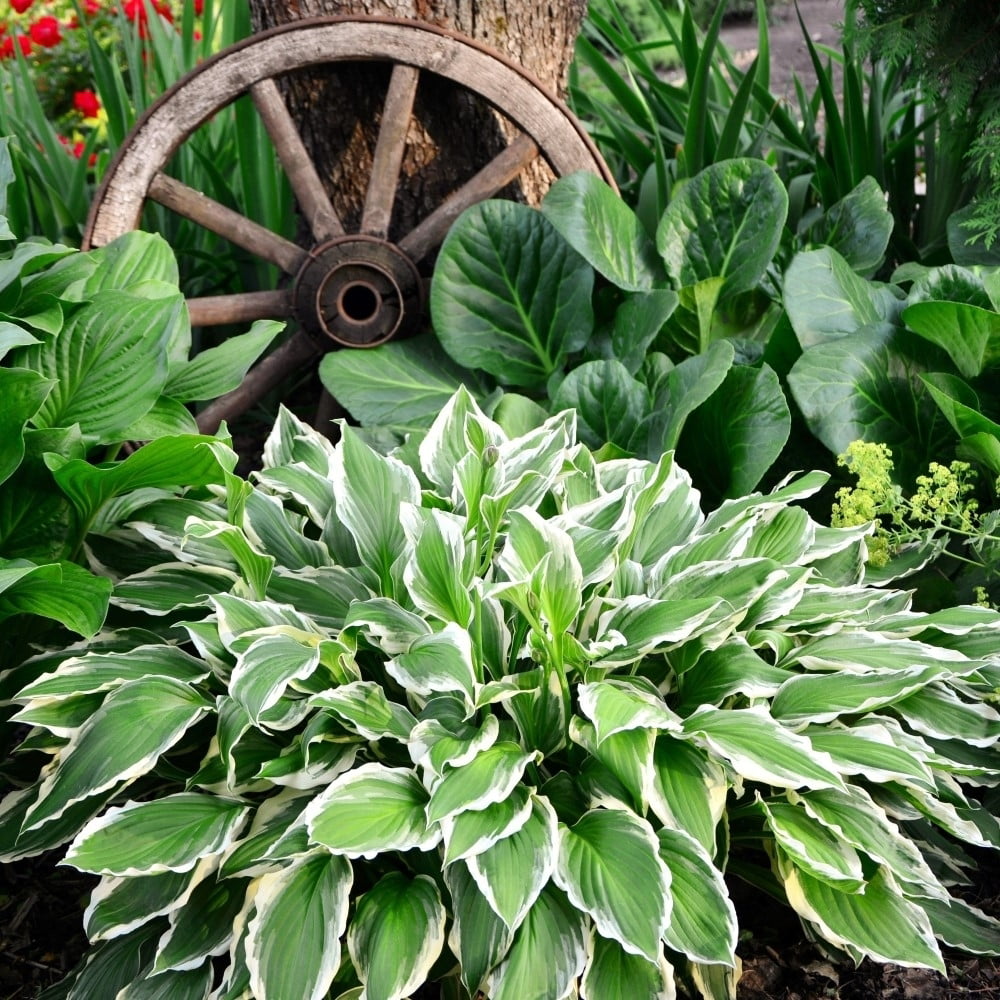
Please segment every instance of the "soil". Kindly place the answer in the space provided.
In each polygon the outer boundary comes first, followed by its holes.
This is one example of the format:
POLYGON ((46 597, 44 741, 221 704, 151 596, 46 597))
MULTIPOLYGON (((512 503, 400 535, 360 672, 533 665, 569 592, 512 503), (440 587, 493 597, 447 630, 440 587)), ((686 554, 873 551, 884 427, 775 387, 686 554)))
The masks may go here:
MULTIPOLYGON (((953 1000, 974 997, 978 1000, 1000 1000, 1000 960, 947 953, 948 976, 934 972, 864 961, 859 967, 831 960, 806 940, 801 927, 787 908, 761 906, 761 895, 756 893, 742 906, 734 885, 741 928, 740 956, 743 969, 736 1000, 953 1000)), ((0 1000, 32 1000, 73 968, 86 947, 81 918, 95 880, 69 869, 56 867, 58 856, 46 856, 13 865, 0 865, 0 1000)), ((794 95, 793 77, 797 75, 811 92, 815 82, 811 60, 793 4, 778 4, 773 9, 770 31, 772 91, 786 99, 794 95)), ((798 10, 814 44, 838 47, 843 0, 798 0, 798 10)), ((1000 918, 1000 862, 995 853, 982 857, 976 881, 965 898, 988 913, 1000 918)), ((743 66, 756 56, 757 28, 752 21, 729 21, 723 27, 722 40, 743 66)))

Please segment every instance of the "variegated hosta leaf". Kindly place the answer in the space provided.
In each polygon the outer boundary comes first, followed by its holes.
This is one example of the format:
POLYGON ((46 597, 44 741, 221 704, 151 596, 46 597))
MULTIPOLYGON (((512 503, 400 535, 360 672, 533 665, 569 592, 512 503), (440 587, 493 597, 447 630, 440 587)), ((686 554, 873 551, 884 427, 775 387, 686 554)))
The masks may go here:
POLYGON ((450 866, 453 862, 481 853, 498 841, 516 832, 528 821, 532 812, 532 804, 528 787, 518 784, 505 799, 479 810, 468 810, 457 813, 441 822, 445 847, 444 864, 450 866))
POLYGON ((409 736, 409 751, 414 763, 423 765, 435 774, 442 774, 446 765, 457 767, 468 763, 496 742, 499 732, 499 721, 496 715, 488 715, 479 728, 460 720, 451 720, 447 722, 434 718, 424 719, 415 726, 409 736))
POLYGON ((219 853, 235 840, 249 813, 249 808, 238 802, 215 796, 191 792, 177 794, 146 802, 131 802, 111 809, 86 825, 71 845, 65 862, 82 871, 121 876, 171 871, 190 871, 201 858, 219 853))
POLYGON ((538 897, 520 924, 507 956, 490 977, 490 987, 487 992, 491 1000, 563 1000, 571 995, 586 963, 588 931, 586 917, 572 906, 559 890, 550 884, 538 897))
POLYGON ((404 689, 424 697, 429 697, 436 693, 456 691, 465 695, 471 708, 474 687, 479 680, 473 660, 472 639, 463 627, 449 622, 441 631, 415 639, 408 649, 386 662, 386 670, 404 689))
POLYGON ((488 497, 495 502, 496 512, 491 519, 495 525, 502 510, 522 508, 536 509, 555 484, 562 471, 566 451, 576 440, 576 411, 564 411, 548 418, 539 426, 516 438, 497 444, 498 459, 497 463, 502 471, 503 484, 488 497))
POLYGON ((656 732, 651 729, 627 729, 613 733, 598 744, 595 727, 585 720, 575 717, 571 720, 570 735, 573 741, 583 747, 617 779, 628 793, 628 805, 641 814, 645 813, 647 805, 653 792, 653 760, 656 732))
POLYGON ((719 706, 734 693, 756 699, 770 697, 793 674, 768 663, 741 635, 734 635, 719 647, 704 651, 684 674, 681 680, 681 703, 678 710, 692 710, 703 704, 719 706))
POLYGON ((489 972, 507 952, 513 936, 504 923, 496 914, 475 883, 466 866, 460 863, 444 867, 443 877, 451 897, 452 924, 447 944, 459 961, 462 981, 471 996, 475 996, 489 972))
POLYGON ((809 728, 805 733, 815 748, 830 754, 841 774, 862 775, 869 781, 911 783, 930 789, 933 784, 933 776, 925 762, 906 749, 895 745, 892 731, 886 725, 873 724, 849 727, 818 726, 809 728))
POLYGON ((403 579, 409 596, 422 612, 442 621, 454 623, 464 629, 469 627, 473 612, 470 590, 475 568, 473 564, 475 551, 466 544, 464 520, 438 509, 425 510, 410 504, 403 504, 400 510, 401 521, 412 551, 403 568, 403 579))
POLYGON ((159 564, 149 569, 126 577, 117 583, 111 598, 113 604, 124 609, 155 615, 165 615, 182 608, 203 606, 211 594, 230 591, 239 578, 236 574, 227 569, 176 562, 159 564))
POLYGON ((669 920, 671 907, 670 872, 659 858, 657 837, 647 822, 631 812, 612 809, 597 809, 587 813, 571 827, 560 824, 558 853, 553 878, 575 906, 590 915, 599 933, 615 940, 628 952, 644 956, 653 964, 660 958, 660 939, 669 920))
POLYGON ((500 741, 482 751, 468 763, 455 767, 449 767, 433 785, 427 807, 428 823, 436 823, 460 811, 480 809, 506 798, 520 781, 527 765, 540 759, 538 753, 523 751, 519 745, 508 741, 500 741))
POLYGON ((983 702, 970 702, 962 699, 952 690, 942 684, 932 684, 893 705, 894 711, 903 718, 910 727, 923 735, 938 739, 958 739, 977 747, 992 747, 1000 740, 1000 712, 983 702))
POLYGON ((353 875, 350 865, 344 858, 323 852, 312 855, 284 870, 261 877, 254 899, 256 913, 249 923, 246 944, 246 962, 254 995, 266 1000, 288 997, 305 1000, 323 1000, 340 965, 340 940, 346 925, 353 875))
POLYGON ((162 921, 153 920, 147 923, 128 934, 100 944, 91 950, 71 984, 66 995, 68 1000, 87 1000, 98 997, 116 997, 119 992, 140 977, 142 971, 152 960, 156 939, 162 930, 162 921))
POLYGON ((295 416, 291 411, 281 405, 276 419, 265 442, 262 461, 265 469, 300 461, 319 475, 326 477, 329 470, 329 460, 334 449, 329 440, 315 429, 295 416))
POLYGON ((693 962, 734 966, 738 931, 737 916, 721 873, 715 866, 704 847, 683 830, 663 829, 658 830, 659 856, 671 874, 672 911, 663 939, 671 949, 685 955, 693 962))
POLYGON ((266 601, 253 601, 226 594, 219 594, 212 597, 212 603, 216 609, 219 638, 227 650, 237 655, 245 650, 266 630, 274 634, 299 635, 303 638, 315 636, 317 641, 325 636, 308 617, 300 613, 293 607, 266 601))
POLYGON ((229 694, 243 705, 254 724, 258 726, 262 714, 277 704, 291 682, 308 678, 319 666, 319 650, 316 644, 307 644, 292 636, 279 634, 261 636, 239 655, 229 681, 229 694))
POLYGON ((373 598, 352 605, 345 620, 344 628, 360 628, 365 635, 386 654, 390 656, 405 652, 418 638, 432 634, 431 626, 418 615, 406 610, 393 600, 382 598, 373 598))
POLYGON ((650 804, 652 811, 666 827, 687 832, 710 854, 714 854, 716 846, 716 827, 724 813, 730 782, 721 763, 687 741, 665 736, 656 741, 653 760, 653 780, 650 804))
POLYGON ((937 665, 907 666, 905 661, 901 661, 897 669, 891 671, 814 674, 797 675, 785 682, 771 701, 771 712, 774 717, 792 725, 808 722, 820 723, 829 722, 844 714, 850 716, 875 711, 898 702, 924 687, 941 674, 942 668, 937 665))
POLYGON ((493 910, 512 931, 518 927, 551 875, 556 861, 557 847, 557 820, 553 808, 544 797, 532 796, 532 815, 521 827, 486 850, 464 861, 472 877, 493 910))
POLYGON ((771 784, 778 787, 843 788, 844 784, 828 755, 814 749, 807 739, 786 729, 770 716, 764 706, 742 709, 721 710, 704 705, 684 721, 684 731, 692 737, 698 737, 715 753, 730 763, 736 773, 748 779, 771 784))
POLYGON ((815 538, 815 524, 802 507, 778 507, 766 513, 760 523, 756 524, 744 554, 748 557, 768 558, 785 565, 796 564, 809 549, 815 538))
POLYGON ((596 739, 599 744, 609 736, 619 732, 640 728, 656 729, 677 732, 681 730, 682 720, 666 706, 665 701, 652 685, 640 678, 610 678, 599 682, 581 685, 577 691, 581 710, 593 723, 596 739))
POLYGON ((239 527, 219 521, 208 521, 192 517, 185 523, 185 536, 203 541, 216 541, 233 556, 249 589, 249 595, 252 599, 259 600, 263 599, 271 573, 276 561, 274 556, 258 551, 239 527))
POLYGON ((300 570, 330 565, 333 561, 331 554, 324 543, 308 536, 303 528, 307 520, 302 516, 286 510, 279 500, 258 490, 251 490, 246 497, 245 516, 244 524, 246 532, 259 548, 276 558, 278 564, 292 570, 300 570))
POLYGON ((368 740, 378 740, 388 736, 403 742, 408 741, 418 722, 405 706, 389 701, 382 687, 371 681, 355 681, 308 698, 310 705, 331 710, 349 728, 368 740))
POLYGON ((446 913, 435 884, 429 876, 419 875, 412 880, 397 872, 390 872, 360 899, 348 933, 348 946, 353 964, 365 988, 365 1000, 399 1000, 422 985, 444 946, 446 913))
POLYGON ((937 938, 950 947, 977 954, 995 956, 1000 955, 1000 921, 986 914, 979 909, 959 899, 921 898, 914 900, 927 915, 937 938))
POLYGON ((631 1000, 675 1000, 676 994, 673 969, 661 953, 655 963, 624 950, 618 942, 592 933, 589 940, 587 964, 580 986, 580 996, 585 1000, 616 1000, 627 997, 631 1000))
POLYGON ((784 885, 790 904, 804 918, 817 926, 826 940, 837 946, 855 949, 877 961, 910 966, 926 966, 944 973, 945 967, 928 918, 921 908, 903 897, 888 875, 879 870, 867 884, 863 893, 842 892, 790 865, 784 874, 784 885))
POLYGON ((84 928, 89 941, 105 940, 125 934, 162 915, 174 912, 185 904, 200 881, 212 872, 215 859, 206 859, 192 872, 169 872, 125 878, 106 875, 93 890, 84 917, 84 928))
POLYGON ((234 922, 244 906, 247 886, 247 879, 207 879, 196 886, 186 904, 170 913, 170 927, 159 940, 157 954, 153 969, 154 973, 170 969, 181 970, 197 967, 205 958, 220 955, 226 951, 232 939, 234 922))
POLYGON ((311 802, 304 815, 311 840, 348 857, 373 856, 391 850, 430 850, 440 840, 440 830, 429 828, 425 813, 429 796, 413 771, 401 768, 390 768, 371 762, 338 777, 311 802))
POLYGON ((277 495, 290 498, 303 508, 315 525, 322 527, 334 503, 328 479, 308 467, 305 463, 293 462, 276 467, 272 467, 257 473, 256 480, 263 487, 277 495))
POLYGON ((944 892, 914 842, 906 837, 864 790, 856 785, 849 785, 845 790, 829 789, 810 790, 801 794, 789 793, 790 802, 801 803, 809 815, 824 825, 845 842, 887 866, 901 883, 923 885, 927 892, 944 892))
POLYGON ((796 806, 779 802, 766 802, 761 799, 760 804, 767 823, 777 842, 799 868, 809 873, 813 878, 827 882, 842 892, 858 892, 863 890, 864 878, 861 860, 853 848, 836 837, 825 827, 811 818, 806 811, 796 806))
POLYGON ((102 705, 60 752, 54 769, 41 783, 38 799, 27 813, 24 829, 30 830, 56 818, 75 803, 148 772, 162 754, 177 742, 192 724, 211 708, 210 703, 190 687, 170 678, 155 676, 128 682, 110 693, 102 705))
POLYGON ((975 665, 960 653, 897 636, 889 637, 870 631, 842 631, 805 643, 789 658, 790 662, 779 664, 786 667, 796 662, 808 671, 864 673, 873 670, 897 671, 904 667, 923 667, 936 668, 940 674, 961 673, 974 669, 975 665))
POLYGON ((150 975, 133 981, 115 995, 115 1000, 207 1000, 212 987, 213 975, 212 963, 204 962, 195 968, 182 971, 168 971, 155 976, 150 975))
POLYGON ((392 565, 405 550, 406 543, 399 513, 401 502, 420 504, 420 487, 414 472, 397 459, 379 455, 366 445, 354 430, 342 423, 341 440, 330 459, 330 477, 340 520, 349 530, 354 540, 363 565, 373 571, 379 581, 383 596, 393 596, 395 587, 392 576, 392 565))

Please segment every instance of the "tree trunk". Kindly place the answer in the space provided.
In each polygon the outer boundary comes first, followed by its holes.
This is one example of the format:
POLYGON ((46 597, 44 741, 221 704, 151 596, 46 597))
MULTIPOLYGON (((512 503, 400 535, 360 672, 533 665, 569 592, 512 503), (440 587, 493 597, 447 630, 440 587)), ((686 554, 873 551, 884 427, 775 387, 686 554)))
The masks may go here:
MULTIPOLYGON (((419 20, 458 33, 486 45, 522 66, 547 90, 562 95, 575 40, 585 12, 586 0, 543 3, 539 0, 250 0, 253 23, 258 31, 307 17, 327 15, 368 15, 419 20)), ((336 209, 348 232, 357 231, 391 67, 359 63, 320 72, 290 74, 279 82, 309 152, 316 163, 336 209)), ((391 241, 406 233, 506 145, 515 129, 476 97, 445 80, 424 72, 420 78, 388 235, 391 241)), ((500 194, 536 203, 552 181, 547 165, 538 161, 500 194)))

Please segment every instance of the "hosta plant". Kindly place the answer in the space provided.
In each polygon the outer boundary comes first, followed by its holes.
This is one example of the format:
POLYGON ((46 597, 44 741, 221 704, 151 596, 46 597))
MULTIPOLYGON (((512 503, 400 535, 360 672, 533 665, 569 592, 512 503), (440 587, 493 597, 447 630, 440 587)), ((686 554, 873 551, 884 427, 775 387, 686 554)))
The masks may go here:
POLYGON ((815 937, 840 954, 942 969, 941 944, 996 954, 999 925, 950 893, 973 863, 958 843, 998 847, 1000 833, 987 793, 997 777, 998 614, 966 606, 927 616, 910 611, 908 594, 859 585, 866 530, 821 527, 797 504, 826 478, 813 473, 703 513, 689 478, 671 459, 602 458, 577 441, 575 413, 565 410, 521 436, 488 419, 464 389, 452 397, 420 443, 383 457, 346 426, 336 447, 282 410, 254 486, 232 478, 211 497, 152 497, 100 546, 101 565, 115 580, 116 632, 103 635, 103 647, 41 656, 15 700, 27 732, 22 752, 41 759, 37 780, 9 795, 0 808, 1 858, 9 861, 68 843, 64 863, 101 876, 83 920, 94 947, 58 995, 66 997, 296 998, 440 996, 497 1000, 694 996, 733 997, 738 926, 728 884, 740 876, 792 906, 815 937))

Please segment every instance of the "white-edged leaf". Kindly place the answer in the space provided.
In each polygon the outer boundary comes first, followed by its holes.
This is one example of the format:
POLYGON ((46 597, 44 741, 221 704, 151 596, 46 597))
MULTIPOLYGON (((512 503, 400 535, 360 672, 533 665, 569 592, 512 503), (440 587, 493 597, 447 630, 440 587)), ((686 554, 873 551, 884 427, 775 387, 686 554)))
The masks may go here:
POLYGON ((291 682, 309 677, 319 665, 319 650, 316 644, 306 644, 290 635, 263 635, 238 656, 230 678, 229 689, 231 696, 243 705, 254 724, 259 724, 262 714, 277 704, 291 682))
POLYGON ((111 600, 114 605, 132 611, 138 611, 155 615, 164 615, 181 608, 198 607, 206 604, 209 595, 230 590, 238 579, 237 575, 224 568, 191 565, 179 562, 159 564, 149 569, 126 577, 116 583, 111 600))
POLYGON ((415 639, 406 651, 387 661, 386 670, 404 689, 425 697, 438 693, 456 691, 465 695, 470 706, 477 679, 473 656, 472 638, 463 626, 450 622, 440 631, 415 639))
POLYGON ((532 806, 529 790, 526 786, 517 785, 506 798, 480 810, 468 810, 457 813, 441 822, 445 846, 444 865, 450 865, 454 862, 483 852, 499 840, 511 835, 521 828, 531 816, 532 806))
POLYGON ((221 852, 235 840, 249 813, 248 807, 236 801, 195 792, 181 792, 148 802, 130 802, 120 807, 115 807, 91 821, 80 831, 68 850, 65 862, 80 870, 107 875, 127 876, 171 871, 180 872, 191 871, 201 858, 221 852))
POLYGON ((994 708, 982 701, 971 702, 962 700, 955 692, 942 684, 932 684, 894 705, 894 710, 917 732, 932 738, 946 740, 957 739, 976 747, 993 747, 1000 739, 1000 713, 994 708))
POLYGON ((703 706, 685 720, 684 729, 689 735, 701 737, 711 750, 729 762, 737 773, 745 778, 771 784, 780 787, 843 788, 844 784, 828 755, 812 748, 808 739, 783 727, 768 714, 765 706, 724 710, 703 706))
POLYGON ((537 753, 523 750, 518 744, 506 741, 500 741, 487 748, 466 764, 448 768, 433 786, 427 806, 428 823, 434 823, 463 810, 480 809, 506 798, 520 781, 526 766, 540 757, 537 753))
POLYGON ((154 676, 129 682, 110 693, 102 705, 60 752, 56 767, 41 783, 38 799, 27 813, 24 830, 30 830, 56 818, 76 802, 136 778, 150 770, 162 754, 179 740, 190 726, 212 706, 191 687, 170 678, 154 676))
POLYGON ((493 910, 512 931, 518 927, 548 881, 555 865, 557 849, 557 821, 554 809, 544 797, 532 796, 532 815, 520 829, 464 862, 476 883, 493 910))
POLYGON ((671 949, 685 955, 693 962, 734 966, 738 931, 737 916, 722 875, 700 843, 684 831, 662 828, 657 833, 660 857, 671 873, 672 908, 670 921, 664 934, 664 940, 671 949))
POLYGON ((411 547, 411 553, 403 568, 403 579, 409 596, 421 612, 467 629, 471 621, 473 606, 469 591, 474 571, 472 560, 474 552, 466 543, 463 519, 438 509, 425 510, 410 504, 403 504, 400 511, 401 521, 411 547))
POLYGON ((375 886, 360 898, 348 934, 348 947, 354 967, 365 986, 364 997, 368 1000, 399 1000, 422 985, 443 947, 446 913, 435 884, 430 877, 422 874, 411 880, 401 873, 391 872, 380 879, 375 886))
POLYGON ((335 780, 311 802, 304 815, 310 838, 333 852, 351 857, 370 856, 393 850, 429 850, 440 838, 440 831, 428 829, 425 813, 428 795, 416 775, 408 769, 387 767, 377 763, 369 763, 353 769, 335 780))
POLYGON ((580 996, 586 1000, 610 1000, 614 998, 633 1000, 675 1000, 676 994, 673 969, 661 953, 656 962, 652 963, 643 957, 626 952, 617 941, 592 933, 588 945, 588 960, 580 986, 580 996))
POLYGON ((569 730, 571 739, 583 747, 621 783, 622 790, 628 793, 623 802, 640 814, 644 813, 653 792, 653 761, 656 731, 643 728, 621 730, 606 736, 602 742, 597 743, 595 727, 587 721, 575 716, 571 720, 569 730))
POLYGON ((933 784, 932 772, 923 760, 908 749, 896 745, 893 732, 885 725, 874 723, 848 727, 821 726, 811 727, 805 732, 815 748, 830 754, 841 774, 863 775, 867 781, 913 783, 929 789, 933 784))
POLYGON ((424 719, 415 726, 409 735, 408 748, 413 761, 428 768, 435 774, 442 774, 446 765, 460 766, 471 761, 481 752, 496 743, 499 732, 499 721, 496 715, 491 714, 486 716, 480 728, 463 721, 459 725, 447 724, 436 718, 424 719))
POLYGON ((350 864, 343 858, 323 852, 311 855, 281 871, 261 876, 254 896, 255 914, 248 924, 246 943, 246 961, 253 993, 260 997, 286 997, 301 1000, 323 1000, 340 965, 340 940, 346 925, 353 875, 350 864))
POLYGON ((558 889, 548 885, 541 893, 519 927, 507 956, 491 975, 488 993, 490 1000, 562 1000, 570 996, 587 960, 587 925, 585 916, 573 907, 558 889))
POLYGON ((598 744, 614 733, 639 728, 660 729, 675 732, 680 732, 682 720, 666 706, 665 701, 651 685, 645 685, 639 678, 611 678, 597 682, 581 685, 578 690, 580 709, 593 722, 598 744))
POLYGON ((657 839, 649 823, 632 813, 614 809, 595 809, 586 813, 571 827, 560 824, 558 856, 552 879, 566 892, 573 905, 589 914, 602 935, 617 940, 627 952, 644 956, 654 964, 660 957, 660 940, 671 914, 670 873, 659 857, 657 839))
POLYGON ((937 938, 950 947, 981 955, 1000 956, 1000 921, 960 899, 920 898, 917 902, 927 915, 937 938))
POLYGON ((213 970, 210 962, 202 962, 197 967, 181 971, 172 970, 156 975, 149 975, 135 980, 115 994, 114 1000, 208 1000, 213 980, 213 970))
POLYGON ((331 710, 348 727, 367 739, 376 741, 389 736, 401 741, 408 741, 418 722, 406 706, 389 701, 382 687, 373 681, 354 681, 309 697, 309 705, 331 710))

